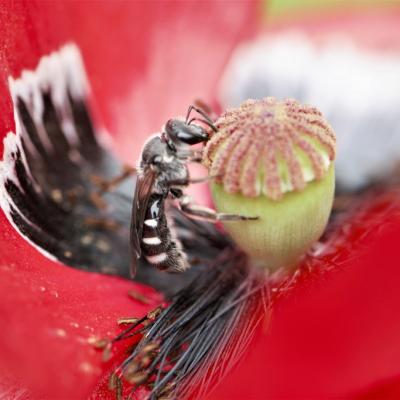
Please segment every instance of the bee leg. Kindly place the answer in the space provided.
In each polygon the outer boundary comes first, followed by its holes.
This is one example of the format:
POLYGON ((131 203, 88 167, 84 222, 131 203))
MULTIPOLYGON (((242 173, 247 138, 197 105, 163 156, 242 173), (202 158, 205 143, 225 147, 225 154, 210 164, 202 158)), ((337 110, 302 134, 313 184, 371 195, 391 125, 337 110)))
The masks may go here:
POLYGON ((177 157, 187 162, 197 163, 201 163, 202 161, 202 150, 181 150, 177 152, 177 157))
POLYGON ((207 207, 202 206, 194 204, 191 200, 189 196, 185 195, 179 199, 179 204, 182 211, 187 215, 196 219, 206 220, 211 222, 224 221, 237 221, 256 220, 260 218, 257 216, 247 216, 234 214, 220 213, 207 207))
POLYGON ((194 152, 191 156, 187 158, 187 162, 196 163, 201 163, 203 159, 202 154, 203 153, 198 152, 194 152))
POLYGON ((121 173, 113 178, 108 180, 98 176, 92 176, 91 178, 92 182, 100 189, 96 193, 100 195, 113 190, 126 179, 136 172, 136 169, 130 166, 124 165, 121 173))
POLYGON ((120 184, 127 179, 136 172, 135 168, 125 165, 122 170, 120 174, 111 179, 104 179, 103 177, 94 175, 90 176, 90 180, 96 187, 89 189, 88 196, 93 205, 98 209, 106 209, 107 205, 104 199, 103 200, 103 195, 112 191, 120 184))
POLYGON ((206 182, 210 180, 216 179, 219 176, 206 176, 206 177, 191 179, 189 179, 189 184, 201 183, 206 182))
POLYGON ((171 186, 187 186, 190 184, 201 183, 206 182, 213 179, 217 178, 217 176, 206 176, 206 177, 191 179, 190 178, 186 179, 169 180, 168 183, 171 186))

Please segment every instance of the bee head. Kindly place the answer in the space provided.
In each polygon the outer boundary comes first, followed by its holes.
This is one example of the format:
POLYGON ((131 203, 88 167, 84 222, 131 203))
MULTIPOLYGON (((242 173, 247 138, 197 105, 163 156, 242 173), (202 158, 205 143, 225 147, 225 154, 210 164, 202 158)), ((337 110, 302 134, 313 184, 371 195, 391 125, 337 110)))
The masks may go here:
POLYGON ((207 131, 202 127, 198 125, 188 123, 179 119, 171 119, 166 122, 165 128, 165 134, 167 138, 168 143, 177 146, 186 144, 188 145, 192 145, 207 141, 209 138, 207 131))

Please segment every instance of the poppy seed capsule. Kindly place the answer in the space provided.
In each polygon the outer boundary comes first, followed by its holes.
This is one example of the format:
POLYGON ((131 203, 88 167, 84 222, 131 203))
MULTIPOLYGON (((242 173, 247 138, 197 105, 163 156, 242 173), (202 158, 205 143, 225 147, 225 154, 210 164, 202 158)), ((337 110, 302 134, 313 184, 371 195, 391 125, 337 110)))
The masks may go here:
POLYGON ((332 206, 335 185, 334 166, 336 138, 333 130, 316 108, 306 105, 302 105, 292 99, 281 101, 269 97, 259 100, 248 100, 236 108, 226 111, 215 123, 218 130, 209 141, 204 151, 203 162, 209 171, 209 175, 215 177, 212 186, 212 193, 218 212, 239 214, 249 216, 258 216, 260 220, 239 222, 224 222, 224 226, 234 239, 251 257, 258 265, 271 269, 291 266, 301 257, 322 234, 326 226, 332 206))

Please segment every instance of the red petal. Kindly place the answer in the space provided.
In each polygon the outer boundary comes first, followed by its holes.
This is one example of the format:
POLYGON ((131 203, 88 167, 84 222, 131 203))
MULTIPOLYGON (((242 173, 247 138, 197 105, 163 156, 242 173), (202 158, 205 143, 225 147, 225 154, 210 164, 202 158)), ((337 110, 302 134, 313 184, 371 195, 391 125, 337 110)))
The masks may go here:
POLYGON ((400 284, 400 272, 398 266, 398 239, 400 232, 399 191, 377 199, 355 219, 345 226, 349 240, 341 244, 335 253, 327 256, 320 262, 320 269, 334 261, 337 268, 312 282, 307 280, 298 286, 276 304, 266 332, 260 332, 246 360, 224 383, 211 398, 219 399, 224 398, 348 398, 380 381, 400 374, 400 345, 398 339, 400 332, 400 320, 397 312, 400 306, 400 298, 398 288, 400 284))
POLYGON ((274 21, 274 23, 268 26, 268 30, 273 31, 287 30, 288 28, 292 30, 300 30, 308 33, 316 38, 328 35, 351 36, 357 42, 370 48, 375 48, 379 51, 391 50, 400 48, 400 32, 398 23, 400 16, 400 8, 396 5, 388 5, 381 7, 378 5, 367 7, 362 7, 356 12, 352 11, 351 8, 343 7, 342 4, 334 6, 326 12, 321 8, 299 18, 297 14, 293 13, 289 13, 282 18, 274 21))
MULTIPOLYGON (((390 399, 399 398, 400 353, 400 320, 399 316, 400 302, 399 288, 400 280, 398 240, 400 234, 399 191, 379 195, 374 199, 367 199, 360 216, 354 215, 350 224, 343 227, 342 237, 347 238, 332 256, 336 266, 334 271, 304 282, 278 301, 270 319, 259 333, 246 358, 209 398, 214 399, 330 399, 334 398, 375 399, 390 399)), ((284 23, 280 26, 274 26, 273 30, 296 28, 307 31, 316 38, 332 34, 349 35, 357 39, 361 44, 383 50, 400 48, 399 7, 395 9, 373 9, 357 15, 344 11, 331 12, 329 16, 321 15, 284 23)), ((319 267, 325 268, 333 260, 329 257, 321 260, 319 267)))
MULTIPOLYGON (((154 131, 169 117, 184 112, 195 96, 210 100, 222 66, 235 43, 254 29, 255 4, 249 3, 232 3, 228 7, 221 3, 198 4, 181 2, 163 3, 120 3, 62 2, 55 3, 23 2, 2 7, 0 28, 1 64, 0 97, 0 136, 14 129, 11 103, 6 83, 9 75, 18 76, 23 68, 34 68, 40 57, 56 49, 67 41, 75 41, 81 49, 92 85, 98 113, 102 116, 108 129, 116 133, 116 147, 131 163, 135 160, 144 138, 154 131)), ((73 270, 56 264, 46 259, 19 237, 1 213, 0 252, 0 290, 2 297, 0 304, 0 393, 8 398, 86 398, 97 384, 100 375, 111 366, 102 362, 100 354, 88 344, 87 339, 92 336, 111 336, 117 331, 116 320, 120 316, 142 315, 159 300, 156 295, 152 305, 144 305, 128 298, 127 291, 133 287, 148 294, 153 290, 115 278, 73 270)))
POLYGON ((70 269, 46 260, 9 228, 6 219, 1 215, 1 224, 7 228, 2 230, 0 238, 2 246, 0 270, 0 290, 2 297, 0 304, 0 316, 2 329, 0 335, 0 347, 1 351, 0 368, 2 378, 12 379, 13 385, 7 384, 8 390, 15 390, 15 394, 22 389, 30 391, 31 386, 35 391, 33 397, 53 398, 62 394, 66 397, 85 397, 95 383, 105 366, 101 364, 101 354, 88 343, 88 339, 96 337, 110 337, 117 331, 116 321, 119 317, 129 315, 142 315, 157 304, 158 295, 148 289, 120 279, 70 269), (128 290, 134 288, 154 297, 152 305, 145 305, 134 301, 127 296, 128 290))
POLYGON ((379 381, 370 387, 369 386, 366 390, 362 390, 361 393, 354 395, 353 397, 358 400, 372 400, 376 399, 395 400, 399 399, 400 395, 400 381, 399 376, 395 377, 390 379, 386 379, 383 381, 379 381))

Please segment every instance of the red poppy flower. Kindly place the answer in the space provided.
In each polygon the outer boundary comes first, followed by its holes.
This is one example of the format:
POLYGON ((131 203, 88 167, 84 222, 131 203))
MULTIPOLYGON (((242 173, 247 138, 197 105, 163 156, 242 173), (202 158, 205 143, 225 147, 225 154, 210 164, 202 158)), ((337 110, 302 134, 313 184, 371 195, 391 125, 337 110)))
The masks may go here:
MULTIPOLYGON (((394 188, 390 190, 380 187, 371 195, 357 196, 359 202, 347 220, 341 222, 331 237, 333 252, 325 255, 317 262, 319 269, 329 268, 332 272, 300 276, 290 294, 279 297, 274 306, 271 318, 265 324, 265 328, 253 343, 246 359, 217 389, 210 397, 214 399, 230 398, 313 399, 349 398, 358 399, 394 399, 399 397, 399 347, 397 341, 400 323, 395 315, 399 302, 397 293, 398 273, 397 239, 399 234, 398 215, 398 190, 394 188)), ((265 42, 271 43, 287 31, 295 32, 315 43, 319 50, 317 57, 323 57, 323 46, 332 39, 351 40, 358 49, 374 56, 396 57, 399 49, 399 9, 395 7, 369 8, 363 10, 334 7, 325 13, 317 12, 306 15, 281 19, 267 31, 265 42)), ((315 72, 320 74, 313 83, 312 75, 296 87, 290 79, 299 74, 299 60, 293 65, 286 65, 284 69, 292 73, 279 72, 280 81, 272 72, 264 70, 264 86, 287 96, 286 90, 300 87, 300 96, 318 92, 321 103, 327 103, 333 90, 323 86, 316 91, 304 89, 304 85, 321 82, 321 70, 311 64, 302 76, 315 72)), ((354 142, 367 156, 380 151, 379 147, 393 134, 392 138, 398 138, 398 125, 389 123, 392 106, 391 102, 379 119, 388 123, 391 128, 380 130, 379 125, 374 132, 375 147, 366 148, 367 128, 364 138, 354 142)), ((333 115, 332 125, 339 122, 342 110, 339 97, 324 112, 333 115)), ((384 97, 380 95, 368 100, 372 116, 386 100, 387 89, 384 97)), ((351 124, 362 126, 362 120, 346 120, 337 136, 352 133, 351 124)), ((327 67, 323 80, 332 85, 343 85, 327 67)), ((349 85, 342 91, 343 103, 348 107, 347 97, 352 97, 355 86, 349 85)), ((247 90, 260 89, 260 78, 247 83, 247 90)), ((362 172, 360 164, 363 160, 347 160, 347 164, 362 172)), ((392 167, 398 160, 398 156, 383 152, 392 167)), ((280 56, 294 60, 299 49, 293 47, 291 55, 282 54, 282 46, 280 56)), ((343 182, 347 183, 351 170, 344 170, 343 182)), ((236 74, 236 85, 243 85, 243 67, 241 79, 236 74)), ((302 266, 315 267, 315 259, 310 263, 306 260, 302 266)), ((352 60, 347 60, 347 71, 351 71, 352 60)), ((387 76, 376 76, 377 82, 382 82, 387 76)), ((347 157, 356 156, 358 149, 354 149, 347 157)), ((236 95, 238 91, 233 88, 229 93, 236 95)), ((381 171, 379 179, 387 179, 381 171)), ((399 83, 392 82, 397 91, 399 83)), ((243 51, 239 54, 243 59, 246 55, 243 51)), ((271 51, 264 58, 272 57, 271 51)), ((391 74, 387 68, 383 74, 391 74)), ((398 100, 392 104, 395 108, 398 100)))
MULTIPOLYGON (((396 240, 400 225, 397 189, 391 188, 355 201, 353 210, 330 229, 330 251, 304 261, 299 278, 280 287, 282 295, 276 297, 272 317, 258 334, 250 353, 236 371, 222 382, 212 398, 363 398, 396 397, 399 393, 398 333, 400 326, 396 311, 399 303, 396 240)), ((210 3, 126 4, 58 3, 54 5, 43 3, 18 3, 2 9, 1 61, 2 68, 1 135, 15 130, 12 105, 7 84, 8 76, 18 77, 23 69, 34 69, 40 58, 73 40, 81 49, 92 88, 97 113, 109 131, 115 133, 111 144, 119 155, 129 162, 136 160, 143 140, 171 116, 181 113, 195 97, 212 99, 223 67, 234 45, 251 34, 256 27, 258 3, 210 3)), ((0 236, 0 284, 2 296, 0 311, 3 329, 0 335, 0 388, 4 398, 111 398, 115 395, 106 389, 104 382, 113 367, 112 362, 104 363, 99 354, 88 343, 89 338, 111 336, 119 332, 114 322, 121 316, 142 315, 159 304, 161 296, 149 287, 118 278, 66 268, 45 258, 19 236, 3 215, 0 236), (150 299, 150 304, 129 299, 127 292, 133 288, 150 299)), ((345 25, 348 32, 358 29, 362 21, 374 26, 394 26, 397 21, 391 12, 383 17, 374 13, 365 17, 352 17, 345 25)), ((342 22, 334 21, 320 29, 343 29, 342 22)), ((384 30, 377 28, 380 37, 384 30)))
MULTIPOLYGON (((227 8, 222 4, 167 3, 163 4, 127 3, 110 4, 73 2, 52 4, 36 2, 19 2, 2 8, 1 47, 2 82, 1 91, 1 134, 3 138, 8 131, 15 131, 13 112, 8 86, 8 76, 18 77, 24 69, 35 69, 41 57, 55 51, 68 42, 75 42, 82 52, 93 93, 96 109, 107 129, 115 134, 114 147, 130 164, 135 162, 145 138, 169 118, 185 111, 188 105, 195 97, 210 98, 223 66, 233 46, 254 29, 255 4, 233 4, 227 8)), ((87 341, 92 337, 112 337, 119 331, 115 321, 122 316, 143 315, 159 303, 160 297, 147 287, 136 285, 130 281, 79 271, 61 266, 45 258, 21 238, 1 214, 1 320, 2 326, 0 360, 2 397, 9 398, 76 398, 107 396, 98 394, 102 374, 107 377, 110 365, 103 363, 101 356, 87 341), (126 293, 132 288, 153 298, 149 305, 130 299, 126 293)))

